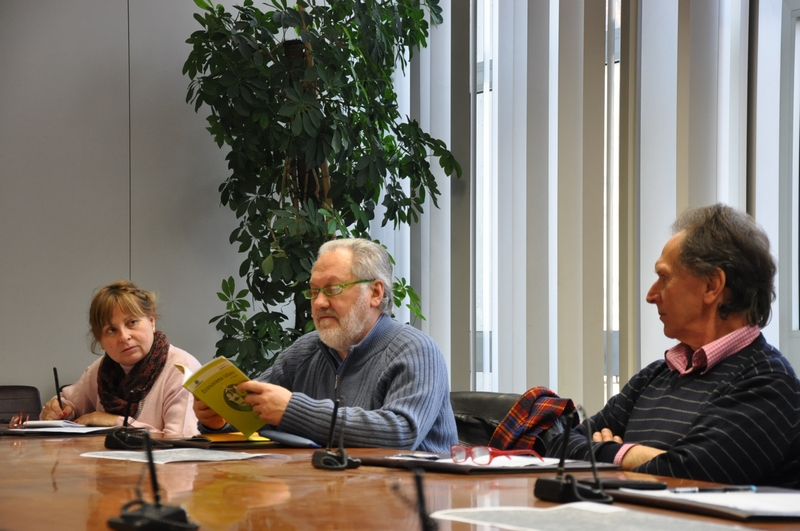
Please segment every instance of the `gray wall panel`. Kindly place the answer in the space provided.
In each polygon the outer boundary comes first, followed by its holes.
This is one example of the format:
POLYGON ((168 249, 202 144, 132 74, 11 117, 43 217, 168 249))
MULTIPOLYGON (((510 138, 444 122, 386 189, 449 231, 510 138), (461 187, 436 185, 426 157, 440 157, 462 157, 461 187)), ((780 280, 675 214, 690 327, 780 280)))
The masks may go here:
POLYGON ((190 2, 131 1, 131 53, 132 249, 131 272, 134 281, 158 289, 162 304, 160 326, 174 344, 189 351, 202 360, 212 359, 218 335, 207 321, 225 309, 215 294, 223 278, 236 273, 241 259, 227 240, 236 224, 235 215, 226 207, 220 206, 218 187, 228 174, 223 152, 214 142, 206 127, 207 106, 197 112, 185 100, 189 79, 180 73, 191 48, 184 40, 201 26, 191 17, 190 2))
POLYGON ((130 277, 142 287, 158 291, 162 302, 160 326, 173 343, 195 354, 202 362, 212 358, 217 335, 207 320, 224 309, 215 294, 222 278, 237 272, 240 258, 226 238, 236 223, 233 214, 219 206, 217 187, 227 174, 223 154, 205 130, 204 110, 198 115, 184 101, 188 80, 180 72, 190 48, 183 42, 198 25, 192 18, 193 2, 130 1, 130 79, 128 43, 128 3, 123 0, 108 1, 4 0, 0 3, 0 194, 0 357, 3 362, 0 384, 31 384, 39 387, 45 400, 53 394, 51 366, 58 366, 63 384, 74 381, 95 357, 88 352, 86 315, 93 290, 114 279, 130 277))

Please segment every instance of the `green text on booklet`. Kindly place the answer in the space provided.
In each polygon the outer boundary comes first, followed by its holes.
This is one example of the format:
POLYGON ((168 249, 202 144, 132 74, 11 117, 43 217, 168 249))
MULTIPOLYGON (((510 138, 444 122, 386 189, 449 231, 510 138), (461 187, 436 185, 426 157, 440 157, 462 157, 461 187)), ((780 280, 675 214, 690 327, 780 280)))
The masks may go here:
POLYGON ((177 368, 184 374, 184 382, 183 386, 243 434, 246 438, 266 424, 245 400, 247 394, 237 389, 237 385, 250 379, 228 359, 223 357, 217 357, 200 368, 196 373, 189 375, 186 367, 176 363, 177 368))

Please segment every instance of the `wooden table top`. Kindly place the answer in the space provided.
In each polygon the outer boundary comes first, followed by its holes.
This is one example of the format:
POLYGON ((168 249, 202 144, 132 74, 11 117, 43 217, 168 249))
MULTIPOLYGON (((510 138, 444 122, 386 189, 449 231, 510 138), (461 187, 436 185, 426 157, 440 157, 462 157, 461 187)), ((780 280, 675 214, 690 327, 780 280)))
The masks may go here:
MULTIPOLYGON (((364 466, 354 470, 328 471, 313 468, 310 462, 312 451, 303 449, 262 449, 254 452, 272 454, 276 457, 225 462, 179 463, 156 465, 163 503, 183 506, 191 520, 207 531, 266 529, 279 530, 323 530, 420 529, 419 520, 412 503, 416 498, 413 474, 401 469, 364 466)), ((0 436, 0 461, 3 465, 0 481, 0 531, 77 530, 108 529, 107 519, 119 516, 121 507, 135 497, 135 489, 147 465, 128 461, 81 457, 81 453, 105 450, 103 436, 52 438, 0 436)), ((551 506, 532 496, 536 473, 501 475, 459 475, 427 472, 424 479, 428 512, 444 509, 485 506, 551 506)), ((476 531, 478 527, 456 522, 439 521, 439 531, 476 531)), ((396 451, 383 449, 348 449, 352 457, 390 455, 396 451)), ((732 525, 736 522, 682 514, 671 511, 651 510, 656 513, 732 525)), ((800 524, 760 523, 746 526, 759 529, 799 529, 800 524)), ((615 471, 604 471, 602 477, 652 477, 615 471)), ((152 503, 149 476, 145 472, 144 498, 152 503)), ((687 481, 670 479, 670 486, 688 485, 687 481)))

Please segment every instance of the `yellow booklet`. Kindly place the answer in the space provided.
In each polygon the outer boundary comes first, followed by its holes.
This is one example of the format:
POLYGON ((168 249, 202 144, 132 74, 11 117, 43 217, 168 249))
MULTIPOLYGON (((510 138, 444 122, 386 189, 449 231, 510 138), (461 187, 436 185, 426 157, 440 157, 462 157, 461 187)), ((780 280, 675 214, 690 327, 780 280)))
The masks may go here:
POLYGON ((188 369, 180 364, 175 365, 184 375, 184 387, 242 433, 244 437, 248 437, 266 424, 245 400, 247 393, 237 390, 237 385, 250 379, 228 359, 223 357, 218 357, 203 365, 195 374, 188 374, 188 369))
POLYGON ((260 436, 257 432, 248 437, 246 437, 240 432, 231 432, 227 433, 212 433, 197 435, 191 440, 208 441, 208 448, 225 450, 228 449, 255 449, 267 447, 275 447, 277 443, 268 438, 260 436))

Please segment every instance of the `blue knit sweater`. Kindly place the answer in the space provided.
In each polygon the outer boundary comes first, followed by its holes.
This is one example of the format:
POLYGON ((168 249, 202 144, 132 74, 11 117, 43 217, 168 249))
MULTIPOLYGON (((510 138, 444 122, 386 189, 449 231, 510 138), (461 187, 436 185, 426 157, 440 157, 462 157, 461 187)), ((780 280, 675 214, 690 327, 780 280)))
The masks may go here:
POLYGON ((338 376, 338 391, 341 398, 336 434, 337 443, 342 419, 346 417, 344 445, 350 447, 384 447, 422 450, 436 452, 449 452, 451 444, 457 443, 456 425, 449 398, 449 386, 447 370, 442 354, 432 339, 414 328, 395 321, 383 314, 361 343, 351 348, 343 362, 337 353, 321 343, 317 332, 307 333, 279 355, 273 366, 257 380, 282 386, 294 392, 278 427, 282 431, 309 438, 323 445, 327 443, 335 393, 334 387, 338 376))
MULTIPOLYGON (((732 484, 752 484, 800 487, 800 383, 788 361, 760 335, 753 343, 718 364, 705 374, 694 373, 681 377, 660 360, 649 365, 630 380, 591 421, 593 432, 607 427, 627 443, 638 443, 667 451, 635 469, 639 472, 732 484)), ((570 435, 567 456, 578 459, 588 459, 585 422, 570 435)), ((595 444, 595 454, 601 462, 612 462, 620 446, 617 442, 595 444)), ((548 449, 548 455, 560 455, 560 439, 548 449)))

